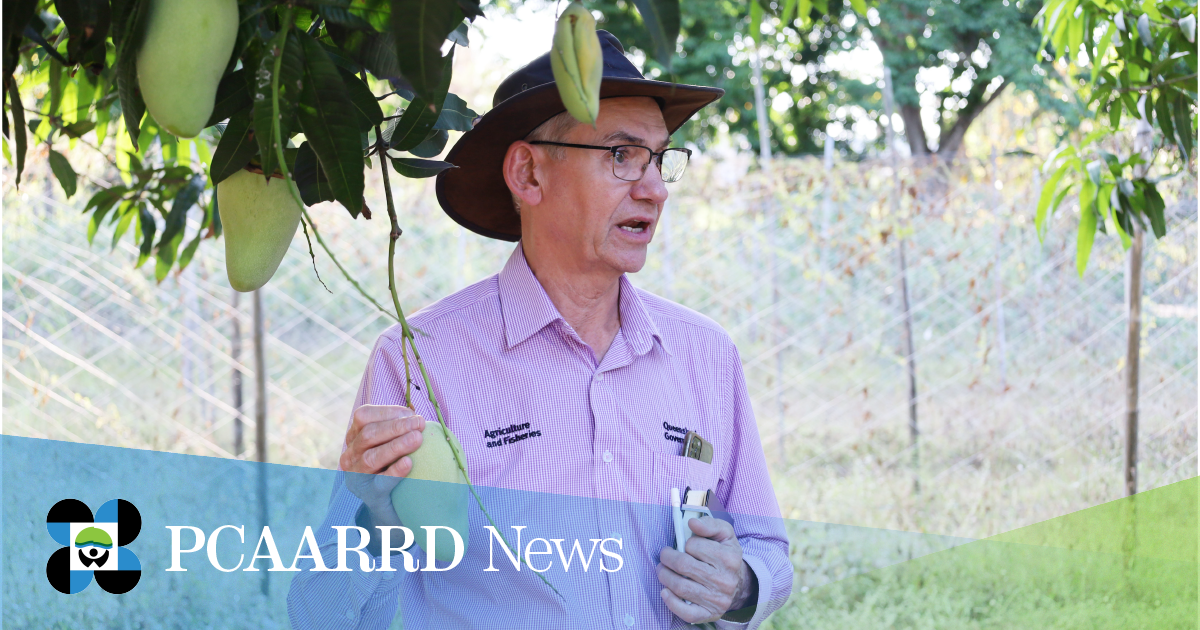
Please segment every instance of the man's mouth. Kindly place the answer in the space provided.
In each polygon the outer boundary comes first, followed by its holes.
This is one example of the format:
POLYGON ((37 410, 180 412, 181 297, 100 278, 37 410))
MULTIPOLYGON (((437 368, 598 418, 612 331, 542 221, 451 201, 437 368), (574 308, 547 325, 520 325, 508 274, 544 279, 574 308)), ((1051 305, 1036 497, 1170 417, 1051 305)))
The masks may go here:
POLYGON ((631 220, 618 224, 619 228, 627 232, 634 233, 642 233, 650 226, 648 221, 631 220))

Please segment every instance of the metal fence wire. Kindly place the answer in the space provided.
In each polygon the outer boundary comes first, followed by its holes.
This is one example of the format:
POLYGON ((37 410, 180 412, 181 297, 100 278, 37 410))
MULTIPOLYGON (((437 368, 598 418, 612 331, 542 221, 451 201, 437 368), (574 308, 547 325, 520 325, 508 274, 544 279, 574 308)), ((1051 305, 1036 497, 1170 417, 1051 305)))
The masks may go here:
MULTIPOLYGON (((645 268, 633 282, 707 315, 729 330, 739 349, 784 517, 978 538, 1123 496, 1125 301, 1125 257, 1114 235, 1100 236, 1083 279, 1075 271, 1074 234, 1079 209, 1064 204, 1041 243, 1032 225, 1040 182, 1029 160, 964 161, 953 168, 903 166, 898 190, 885 162, 826 164, 817 159, 776 160, 767 178, 746 157, 698 158, 668 202, 645 268), (919 441, 910 438, 898 251, 904 242, 916 373, 919 441)), ((7 434, 225 457, 254 457, 250 299, 234 307, 224 271, 222 243, 205 243, 187 270, 156 285, 150 264, 135 270, 136 251, 127 239, 110 252, 111 228, 103 228, 89 247, 80 197, 68 202, 28 184, 6 194, 3 247, 4 426, 7 434), (246 403, 238 415, 231 390, 233 371, 242 373, 246 403), (230 341, 234 317, 240 319, 244 346, 235 361, 230 341), (241 419, 248 435, 242 452, 233 452, 234 423, 241 419)), ((374 340, 391 322, 351 288, 319 249, 315 266, 299 234, 274 279, 265 288, 269 458, 273 462, 334 468, 357 385, 374 340)), ((1141 379, 1140 489, 1151 489, 1197 474, 1197 208, 1194 179, 1181 178, 1168 186, 1169 235, 1149 242, 1145 265, 1141 379)), ((468 234, 440 213, 428 181, 395 185, 403 229, 398 256, 400 299, 409 312, 500 269, 512 246, 468 234)), ((354 221, 333 205, 314 209, 314 218, 340 260, 377 299, 386 304, 386 225, 378 219, 354 221)))

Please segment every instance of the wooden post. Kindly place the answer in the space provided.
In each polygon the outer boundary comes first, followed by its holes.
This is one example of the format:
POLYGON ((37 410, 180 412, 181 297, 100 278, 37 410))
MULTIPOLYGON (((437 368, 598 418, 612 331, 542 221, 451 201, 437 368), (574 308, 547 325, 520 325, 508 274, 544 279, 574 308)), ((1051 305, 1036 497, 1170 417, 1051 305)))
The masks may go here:
POLYGON ((1008 389, 1006 381, 1006 341, 1004 299, 1004 287, 1002 273, 1002 254, 1004 229, 1000 210, 1002 201, 999 192, 1001 184, 997 168, 995 147, 993 146, 990 157, 990 163, 993 180, 993 205, 995 220, 995 236, 996 248, 993 266, 996 308, 997 342, 999 358, 1000 380, 1000 392, 1002 396, 1008 389))
POLYGON ((244 423, 242 418, 243 408, 243 391, 242 374, 240 369, 242 340, 240 320, 239 300, 240 292, 232 290, 231 308, 232 312, 231 353, 231 358, 234 365, 231 387, 234 411, 235 409, 233 452, 234 456, 240 458, 244 451, 244 423))
MULTIPOLYGON (((264 318, 261 289, 253 291, 253 339, 255 367, 256 395, 255 413, 256 425, 256 443, 258 467, 258 485, 257 490, 260 520, 263 527, 268 526, 268 510, 267 491, 268 487, 267 452, 267 435, 266 431, 267 419, 266 380, 263 322, 264 318)), ((269 596, 269 571, 262 571, 261 591, 264 596, 269 596)))
MULTIPOLYGON (((900 273, 900 295, 903 313, 902 351, 905 357, 908 392, 909 424, 912 453, 913 485, 915 495, 920 493, 919 435, 915 352, 912 333, 912 322, 905 250, 905 239, 897 232, 898 261, 900 273)), ((895 147, 894 114, 894 103, 891 70, 885 66, 884 71, 885 84, 884 91, 885 113, 888 119, 887 132, 888 151, 891 157, 893 181, 896 191, 893 197, 893 212, 898 215, 899 203, 902 192, 898 173, 899 161, 895 147)))
MULTIPOLYGON (((1140 352, 1140 332, 1144 235, 1137 221, 1133 221, 1133 231, 1127 269, 1127 297, 1128 309, 1126 375, 1126 452, 1124 473, 1127 495, 1132 497, 1137 491, 1137 468, 1138 396, 1140 352)), ((1134 166, 1134 179, 1145 179, 1152 156, 1151 150, 1153 130, 1142 111, 1143 115, 1136 124, 1134 138, 1134 153, 1141 153, 1144 163, 1134 166)), ((1145 96, 1139 101, 1139 109, 1144 110, 1145 96)))

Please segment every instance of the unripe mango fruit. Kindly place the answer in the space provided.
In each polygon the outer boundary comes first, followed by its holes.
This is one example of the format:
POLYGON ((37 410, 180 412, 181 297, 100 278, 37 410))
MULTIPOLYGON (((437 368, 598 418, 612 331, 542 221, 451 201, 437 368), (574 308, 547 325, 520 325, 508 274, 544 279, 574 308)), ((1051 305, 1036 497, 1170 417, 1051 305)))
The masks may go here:
MULTIPOLYGON (((396 485, 391 494, 392 504, 402 524, 413 531, 417 543, 424 549, 425 531, 420 527, 438 525, 452 527, 463 539, 464 551, 469 542, 468 511, 469 490, 467 485, 468 479, 459 468, 454 455, 456 450, 462 458, 461 445, 452 431, 443 432, 442 425, 435 421, 426 421, 422 444, 410 457, 414 466, 407 477, 396 485), (410 483, 411 480, 435 481, 444 483, 410 483)), ((451 562, 454 556, 454 546, 444 530, 439 536, 434 555, 440 562, 451 562)))
POLYGON ((603 57, 594 19, 590 12, 577 2, 571 2, 557 20, 550 57, 552 72, 560 97, 567 111, 580 122, 594 126, 598 115, 600 93, 603 71, 603 57))
POLYGON ((291 194, 285 180, 277 178, 265 178, 260 174, 240 170, 217 184, 217 197, 225 244, 227 273, 231 287, 240 292, 254 291, 267 283, 272 277, 286 253, 299 224, 302 209, 291 194))
POLYGON ((237 0, 150 0, 143 41, 136 58, 139 88, 147 109, 158 125, 176 136, 187 138, 194 137, 203 129, 213 111, 218 85, 233 52, 238 29, 239 19, 237 0))

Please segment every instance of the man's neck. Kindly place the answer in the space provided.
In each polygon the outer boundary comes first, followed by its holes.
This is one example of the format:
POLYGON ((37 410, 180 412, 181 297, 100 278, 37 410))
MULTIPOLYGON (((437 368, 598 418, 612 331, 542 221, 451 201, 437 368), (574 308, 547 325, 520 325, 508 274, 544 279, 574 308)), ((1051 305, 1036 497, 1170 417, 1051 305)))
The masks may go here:
POLYGON ((525 249, 524 253, 531 270, 560 314, 585 343, 592 349, 598 363, 602 360, 620 328, 619 299, 620 295, 620 274, 578 271, 544 261, 537 253, 525 249))

